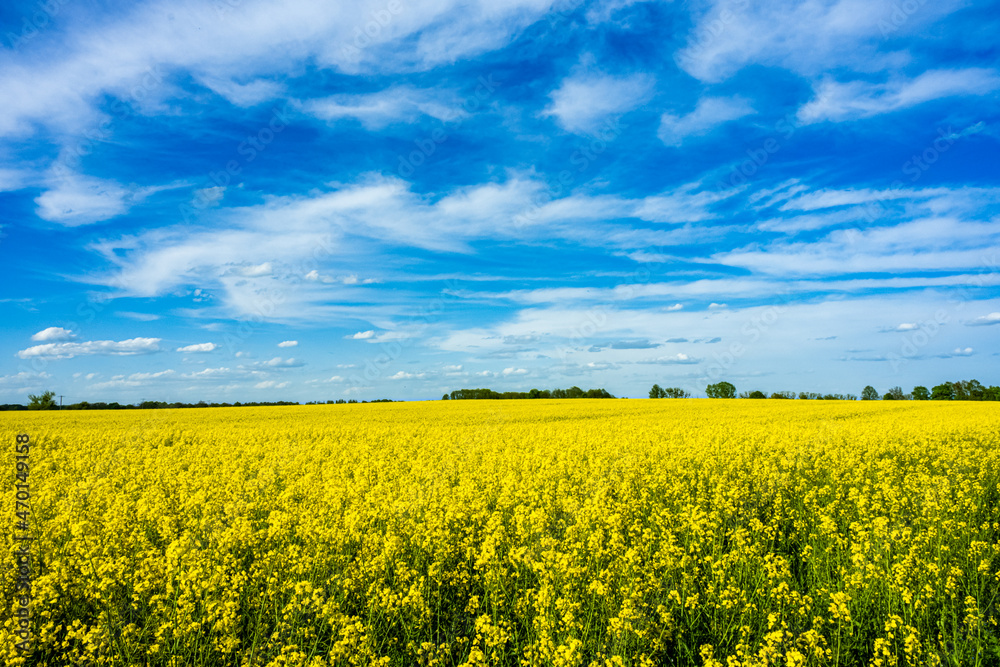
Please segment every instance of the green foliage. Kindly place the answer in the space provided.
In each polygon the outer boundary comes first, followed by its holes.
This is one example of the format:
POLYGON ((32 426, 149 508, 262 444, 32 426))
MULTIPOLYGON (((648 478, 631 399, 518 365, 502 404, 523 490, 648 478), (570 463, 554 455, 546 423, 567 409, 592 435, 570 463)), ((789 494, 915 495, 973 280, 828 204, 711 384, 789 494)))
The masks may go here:
POLYGON ((450 400, 501 400, 547 398, 616 398, 603 388, 584 390, 576 386, 567 389, 541 390, 533 389, 528 392, 497 392, 487 388, 453 390, 450 395, 450 400))
POLYGON ((892 388, 883 396, 883 400, 908 400, 910 397, 907 396, 899 386, 897 386, 892 388))
POLYGON ((877 391, 870 384, 863 389, 861 396, 861 400, 878 400, 879 396, 877 391))
POLYGON ((675 387, 661 388, 658 384, 654 384, 649 393, 649 398, 688 398, 692 395, 681 387, 675 387))
POLYGON ((709 384, 706 388, 706 395, 710 398, 736 398, 736 389, 734 385, 728 382, 723 381, 715 384, 709 384))
POLYGON ((29 402, 28 409, 35 410, 51 410, 59 408, 54 399, 56 393, 52 391, 46 391, 38 395, 29 395, 29 402))
POLYGON ((982 400, 987 389, 978 381, 974 379, 969 381, 959 381, 951 383, 954 389, 954 400, 982 400))
POLYGON ((932 388, 931 393, 931 400, 953 400, 955 397, 955 390, 951 382, 945 382, 932 388))
POLYGON ((926 387, 922 386, 915 386, 912 391, 912 396, 913 400, 930 400, 930 392, 926 387))

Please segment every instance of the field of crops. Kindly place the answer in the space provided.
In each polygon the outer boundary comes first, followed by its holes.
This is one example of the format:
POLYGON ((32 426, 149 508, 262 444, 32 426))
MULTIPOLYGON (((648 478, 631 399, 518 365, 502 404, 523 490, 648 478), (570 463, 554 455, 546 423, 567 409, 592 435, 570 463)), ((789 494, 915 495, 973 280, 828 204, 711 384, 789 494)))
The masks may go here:
POLYGON ((1000 590, 1000 405, 986 403, 919 402, 534 400, 98 412, 1 413, 4 551, 0 665, 730 665, 995 665, 1000 663, 997 595, 1000 590), (14 443, 17 432, 31 433, 34 654, 22 656, 15 647, 14 443))

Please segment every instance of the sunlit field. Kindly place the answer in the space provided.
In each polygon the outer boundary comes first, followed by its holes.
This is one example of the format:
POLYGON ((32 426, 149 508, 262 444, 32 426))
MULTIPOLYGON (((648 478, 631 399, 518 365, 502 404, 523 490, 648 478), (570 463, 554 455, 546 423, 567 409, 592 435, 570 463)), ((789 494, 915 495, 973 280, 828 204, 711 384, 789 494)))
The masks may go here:
POLYGON ((995 665, 1000 663, 997 599, 999 589, 1000 405, 990 403, 701 400, 534 400, 98 412, 2 413, 4 567, 0 664, 67 665, 833 665, 995 665), (31 433, 30 475, 33 542, 33 655, 21 656, 14 631, 14 440, 18 432, 31 433))

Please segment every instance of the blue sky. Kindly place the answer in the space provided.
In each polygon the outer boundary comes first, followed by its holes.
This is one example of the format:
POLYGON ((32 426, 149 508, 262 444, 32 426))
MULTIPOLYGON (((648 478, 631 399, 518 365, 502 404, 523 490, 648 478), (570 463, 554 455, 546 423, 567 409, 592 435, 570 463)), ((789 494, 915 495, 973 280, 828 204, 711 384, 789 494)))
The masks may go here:
POLYGON ((28 393, 51 388, 68 401, 421 399, 459 388, 604 387, 618 396, 645 396, 653 382, 702 394, 707 383, 727 379, 740 390, 850 392, 972 378, 1000 384, 1000 84, 998 3, 949 1, 657 2, 546 0, 315 2, 49 0, 4 3, 0 11, 0 273, 0 402, 25 402, 28 393))

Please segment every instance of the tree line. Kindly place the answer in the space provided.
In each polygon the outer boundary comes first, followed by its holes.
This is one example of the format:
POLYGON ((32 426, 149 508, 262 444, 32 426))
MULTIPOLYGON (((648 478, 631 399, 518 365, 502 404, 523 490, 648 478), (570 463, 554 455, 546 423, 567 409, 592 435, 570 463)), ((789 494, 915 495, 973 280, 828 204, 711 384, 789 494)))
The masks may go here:
MULTIPOLYGON (((261 407, 302 405, 294 401, 259 401, 226 403, 200 401, 196 403, 153 401, 144 401, 134 404, 121 404, 117 402, 89 402, 85 401, 61 406, 55 401, 55 392, 47 391, 37 395, 29 395, 28 405, 16 404, 0 404, 0 411, 39 410, 109 410, 154 409, 208 408, 221 407, 261 407)), ((310 401, 304 405, 372 403, 394 402, 387 398, 368 401, 344 400, 310 401)))
POLYGON ((442 396, 442 400, 489 400, 567 398, 616 398, 603 388, 584 390, 576 386, 567 389, 539 390, 534 388, 527 392, 497 392, 487 388, 469 389, 456 390, 442 396))
MULTIPOLYGON (((947 382, 934 386, 929 390, 924 386, 915 386, 910 393, 906 393, 898 386, 890 388, 886 393, 881 396, 881 400, 950 400, 973 401, 1000 401, 1000 386, 985 386, 976 379, 966 381, 947 382)), ((870 384, 862 391, 862 400, 879 400, 879 394, 870 384)))
MULTIPOLYGON (((977 379, 967 381, 945 382, 929 390, 923 386, 915 386, 911 393, 906 393, 898 386, 890 388, 887 392, 880 396, 878 391, 870 385, 866 386, 861 393, 860 400, 949 400, 1000 401, 1000 387, 983 385, 977 379)), ((715 398, 780 399, 819 400, 858 400, 858 396, 851 394, 824 394, 813 392, 794 392, 788 391, 774 392, 769 395, 759 390, 737 393, 736 387, 731 383, 724 381, 706 386, 706 397, 715 398)), ((689 398, 691 393, 676 387, 664 389, 655 383, 649 392, 649 398, 689 398)))

